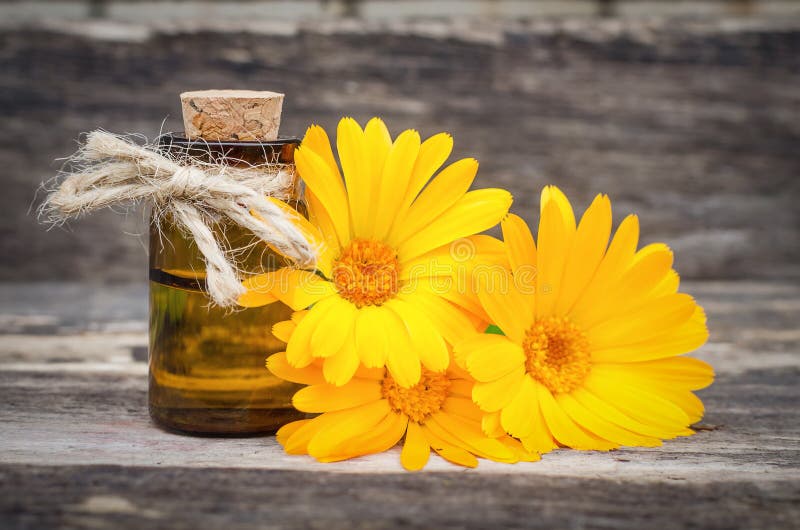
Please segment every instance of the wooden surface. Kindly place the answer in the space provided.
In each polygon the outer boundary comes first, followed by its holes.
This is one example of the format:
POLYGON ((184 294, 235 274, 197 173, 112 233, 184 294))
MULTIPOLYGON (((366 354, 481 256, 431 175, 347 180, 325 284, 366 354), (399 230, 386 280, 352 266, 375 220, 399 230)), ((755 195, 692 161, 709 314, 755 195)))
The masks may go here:
POLYGON ((601 191, 612 198, 616 222, 629 213, 639 213, 646 241, 665 241, 676 249, 677 267, 684 278, 800 278, 800 64, 800 17, 775 19, 681 20, 589 19, 510 21, 475 20, 355 21, 228 22, 209 20, 207 25, 169 23, 159 19, 131 25, 92 21, 52 24, 0 26, 0 163, 3 187, 0 210, 0 280, 53 280, 53 263, 59 263, 59 279, 137 282, 147 262, 141 241, 122 233, 147 233, 141 210, 126 217, 109 212, 72 223, 67 230, 44 231, 30 211, 40 182, 53 176, 61 163, 52 161, 74 152, 79 134, 99 127, 115 132, 138 132, 153 138, 160 132, 183 129, 178 93, 205 87, 237 87, 286 93, 280 134, 301 136, 310 123, 322 123, 332 134, 341 115, 352 115, 363 123, 374 115, 384 116, 393 134, 416 127, 425 138, 443 130, 454 134, 454 159, 473 155, 481 164, 476 187, 502 186, 514 194, 514 211, 533 223, 541 187, 550 183, 560 186, 582 212, 601 191))
POLYGON ((800 285, 788 282, 687 282, 686 287, 708 310, 712 339, 697 355, 713 364, 718 374, 716 384, 701 392, 708 411, 695 437, 669 441, 659 448, 620 450, 606 453, 557 451, 532 464, 502 465, 482 461, 477 470, 461 470, 434 457, 426 471, 415 475, 400 471, 398 451, 336 464, 318 464, 307 458, 285 456, 272 437, 236 439, 186 437, 163 432, 149 422, 146 407, 146 289, 140 285, 111 286, 60 283, 0 284, 0 528, 90 527, 95 528, 374 528, 405 527, 468 528, 800 528, 800 328, 800 285))

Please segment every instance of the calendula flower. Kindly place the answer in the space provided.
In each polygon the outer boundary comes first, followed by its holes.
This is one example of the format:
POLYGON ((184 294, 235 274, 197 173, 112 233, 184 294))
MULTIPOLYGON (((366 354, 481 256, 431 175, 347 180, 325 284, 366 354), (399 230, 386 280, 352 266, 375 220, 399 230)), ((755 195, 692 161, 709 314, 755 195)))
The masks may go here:
MULTIPOLYGON (((481 412, 471 399, 474 380, 453 362, 445 372, 436 372, 423 368, 419 382, 408 388, 401 386, 385 368, 359 368, 349 382, 339 387, 326 382, 320 359, 302 368, 290 366, 285 351, 268 357, 267 366, 273 374, 286 380, 306 385, 293 396, 293 405, 300 411, 322 414, 314 418, 292 422, 281 428, 276 436, 288 454, 308 454, 322 462, 332 462, 385 451, 393 447, 404 438, 400 460, 404 468, 412 471, 422 469, 428 461, 431 449, 447 460, 463 466, 474 467, 478 464, 476 456, 507 463, 538 460, 538 456, 524 449, 520 443, 504 434, 495 439, 483 434, 481 426, 481 412)), ((287 341, 298 327, 293 321, 276 324, 276 335, 287 341)), ((302 312, 293 318, 300 324, 310 316, 302 312)))
POLYGON ((673 268, 673 253, 662 243, 650 244, 637 251, 639 229, 637 216, 629 216, 621 223, 609 246, 612 218, 608 196, 598 195, 577 225, 569 201, 557 187, 546 187, 542 193, 540 221, 536 242, 524 221, 511 214, 501 224, 511 272, 481 279, 478 298, 492 321, 499 326, 505 335, 477 335, 456 345, 455 358, 477 380, 471 396, 486 414, 482 424, 487 433, 495 436, 506 432, 520 439, 526 448, 542 453, 558 446, 603 450, 624 446, 655 446, 665 439, 691 434, 690 425, 701 418, 704 406, 692 392, 712 383, 713 369, 702 361, 681 355, 700 347, 708 337, 704 311, 689 295, 678 293, 679 279, 673 268))
POLYGON ((287 345, 286 358, 291 367, 304 367, 321 358, 325 381, 339 386, 348 383, 361 363, 368 368, 387 368, 396 383, 405 388, 418 384, 424 368, 441 374, 448 367, 449 355, 445 340, 454 340, 467 329, 473 329, 480 318, 454 304, 471 305, 468 294, 440 286, 442 279, 451 278, 460 265, 451 245, 465 237, 480 255, 484 247, 493 248, 500 243, 486 236, 472 236, 497 224, 506 214, 513 198, 501 188, 469 191, 479 164, 472 158, 455 161, 432 178, 452 152, 452 137, 442 132, 422 142, 417 131, 405 130, 393 142, 383 122, 375 117, 363 129, 351 118, 343 118, 337 127, 337 147, 341 170, 337 164, 326 132, 320 126, 310 126, 294 158, 304 184, 309 221, 284 205, 286 212, 320 250, 315 271, 285 268, 245 280, 246 294, 239 299, 242 306, 256 306, 280 300, 296 310, 308 308, 308 313, 287 345))

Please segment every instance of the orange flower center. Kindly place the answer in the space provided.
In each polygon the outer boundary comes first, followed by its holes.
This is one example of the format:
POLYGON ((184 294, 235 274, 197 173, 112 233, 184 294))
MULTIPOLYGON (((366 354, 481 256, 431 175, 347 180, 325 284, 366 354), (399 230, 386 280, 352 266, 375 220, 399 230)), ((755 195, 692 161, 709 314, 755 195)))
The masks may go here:
POLYGON ((540 382, 553 393, 565 393, 574 390, 584 381, 591 368, 591 357, 587 335, 566 317, 548 317, 536 321, 527 332, 522 345, 527 358, 526 367, 527 373, 540 382))
POLYGON ((406 415, 413 422, 422 423, 431 415, 440 410, 447 396, 447 392, 451 383, 446 374, 437 373, 422 367, 420 382, 409 388, 404 388, 398 385, 392 377, 387 373, 382 382, 382 394, 387 399, 392 410, 397 413, 406 415))
POLYGON ((334 264, 333 271, 333 282, 341 296, 360 308, 367 305, 380 305, 393 297, 399 289, 398 275, 399 269, 399 264, 396 252, 384 243, 375 240, 355 239, 344 249, 334 264))

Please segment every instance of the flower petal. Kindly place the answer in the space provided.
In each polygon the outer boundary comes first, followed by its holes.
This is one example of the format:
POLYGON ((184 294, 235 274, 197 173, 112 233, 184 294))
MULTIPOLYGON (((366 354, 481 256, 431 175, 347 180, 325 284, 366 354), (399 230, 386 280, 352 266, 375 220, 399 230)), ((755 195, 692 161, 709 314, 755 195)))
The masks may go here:
POLYGON ((594 275, 606 251, 611 231, 612 221, 611 203, 607 195, 598 195, 584 214, 578 227, 566 260, 561 290, 556 305, 556 314, 566 314, 573 305, 594 275))
POLYGON ((401 454, 401 463, 406 470, 411 471, 417 471, 423 469, 429 460, 430 452, 430 446, 419 424, 412 421, 408 423, 405 436, 405 440, 401 454))
POLYGON ((476 336, 467 348, 468 352, 465 358, 467 370, 477 381, 486 382, 494 381, 519 368, 524 366, 526 357, 520 346, 510 341, 507 337, 490 334, 486 334, 482 336, 476 336))
POLYGON ((401 217, 389 237, 389 242, 393 245, 399 245, 430 224, 450 208, 467 193, 476 175, 478 168, 478 162, 474 159, 468 158, 454 162, 441 171, 419 195, 407 211, 400 211, 401 217))
POLYGON ((619 445, 592 435, 573 422, 555 400, 549 390, 539 383, 535 381, 536 391, 545 421, 554 438, 561 444, 577 449, 592 450, 611 450, 619 445))
MULTIPOLYGON (((351 439, 357 440, 366 435, 389 415, 391 411, 387 401, 384 399, 339 412, 335 420, 325 424, 310 440, 308 444, 308 454, 317 458, 323 458, 339 454, 341 442, 351 439)), ((326 413, 324 416, 338 413, 326 413)))
POLYGON ((507 213, 512 201, 511 193, 501 189, 481 189, 466 193, 448 209, 428 225, 416 232, 398 247, 398 256, 401 262, 405 262, 457 239, 481 232, 495 226, 507 213))
POLYGON ((526 377, 524 367, 520 366, 519 368, 504 376, 494 381, 486 383, 475 383, 472 393, 472 397, 475 403, 485 412, 495 412, 506 406, 517 394, 522 386, 523 380, 526 377))
POLYGON ((385 319, 393 317, 385 314, 387 309, 374 306, 364 306, 358 310, 355 325, 355 341, 357 354, 364 365, 369 368, 376 368, 384 366, 390 345, 388 336, 385 330, 385 319))
POLYGON ((420 137, 418 132, 413 130, 405 130, 398 136, 390 149, 385 161, 381 178, 377 206, 377 213, 372 233, 374 238, 381 240, 388 234, 396 220, 408 188, 411 176, 420 148, 420 137))
POLYGON ((357 310, 353 304, 336 295, 329 298, 331 301, 328 315, 317 323, 317 329, 312 333, 310 344, 313 356, 319 358, 330 357, 339 352, 345 342, 353 336, 357 310))
POLYGON ((379 383, 373 381, 359 380, 354 380, 343 386, 335 386, 331 384, 315 384, 303 388, 294 394, 292 402, 296 409, 303 412, 316 413, 321 413, 352 408, 382 399, 381 388, 379 383))
POLYGON ((354 376, 359 366, 359 359, 356 352, 355 341, 352 333, 345 341, 339 351, 333 355, 324 359, 323 364, 323 374, 327 382, 337 386, 341 386, 349 382, 354 376))
POLYGON ((297 368, 290 365, 287 360, 285 352, 278 352, 267 358, 266 365, 270 372, 280 378, 291 382, 308 385, 312 385, 325 383, 324 378, 318 366, 308 366, 301 368, 297 368))
POLYGON ((443 372, 448 366, 450 359, 449 351, 442 336, 436 328, 427 320, 422 315, 414 306, 401 299, 393 299, 384 304, 396 313, 404 323, 409 337, 411 347, 417 354, 423 365, 430 370, 437 372, 443 372))
POLYGON ((312 272, 294 268, 286 267, 277 270, 252 276, 243 281, 242 284, 248 292, 239 299, 239 304, 245 307, 251 307, 254 300, 248 297, 248 293, 269 293, 295 310, 301 310, 336 292, 333 284, 312 272))
POLYGON ((333 168, 311 149, 305 148, 301 146, 295 150, 295 159, 297 170, 307 187, 319 201, 332 222, 341 245, 347 244, 350 240, 350 229, 349 210, 347 194, 340 176, 334 172, 333 168))

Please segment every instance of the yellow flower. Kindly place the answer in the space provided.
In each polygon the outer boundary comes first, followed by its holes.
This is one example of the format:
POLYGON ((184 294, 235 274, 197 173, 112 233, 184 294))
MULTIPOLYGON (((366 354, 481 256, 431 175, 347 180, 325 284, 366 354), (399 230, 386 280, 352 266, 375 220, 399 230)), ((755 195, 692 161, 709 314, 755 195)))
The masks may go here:
POLYGON ((321 358, 324 380, 335 385, 346 385, 361 364, 369 368, 386 368, 397 383, 407 388, 419 383, 423 366, 432 372, 444 372, 450 361, 445 340, 452 342, 481 321, 480 306, 463 290, 443 286, 442 280, 450 280, 465 265, 451 249, 456 242, 467 241, 476 254, 496 254, 502 243, 491 237, 474 235, 496 225, 506 215, 512 199, 508 192, 497 188, 469 191, 479 164, 472 158, 456 161, 431 178, 452 153, 452 137, 442 132, 421 143, 419 133, 408 129, 392 141, 384 123, 375 117, 363 129, 351 118, 343 118, 337 128, 337 148, 342 170, 338 168, 327 134, 320 126, 310 126, 295 156, 298 171, 305 182, 309 221, 277 201, 320 250, 316 271, 286 268, 245 280, 248 292, 239 299, 242 306, 256 306, 280 300, 296 310, 308 308, 308 314, 287 345, 287 361, 294 367, 305 367, 321 358))
POLYGON ((476 335, 455 345, 455 359, 478 381, 471 395, 484 412, 483 429, 491 436, 507 433, 520 439, 527 449, 542 453, 559 446, 586 449, 608 450, 620 446, 658 446, 663 439, 692 434, 689 426, 701 418, 704 406, 692 391, 708 386, 713 380, 712 368, 700 360, 679 356, 703 345, 708 336, 704 311, 689 295, 678 293, 679 277, 672 268, 673 254, 664 243, 649 244, 636 252, 639 228, 636 215, 625 218, 609 245, 612 217, 608 196, 598 195, 577 225, 568 199, 555 186, 543 189, 537 242, 522 219, 510 214, 501 224, 511 272, 480 278, 478 298, 491 319, 506 335, 476 335))
MULTIPOLYGON (((284 351, 268 357, 267 366, 277 377, 306 385, 293 396, 293 405, 300 411, 322 414, 314 418, 292 422, 281 428, 276 436, 288 454, 308 454, 322 462, 332 462, 385 451, 393 447, 404 437, 401 461, 404 468, 412 471, 422 469, 428 461, 431 448, 450 462, 469 467, 478 466, 476 456, 507 463, 538 460, 538 456, 525 450, 520 443, 503 434, 496 439, 486 436, 481 429, 481 412, 470 398, 474 380, 454 363, 444 372, 436 372, 423 368, 419 382, 409 388, 401 387, 385 368, 358 368, 353 378, 341 387, 326 383, 319 359, 302 368, 291 367, 284 351)), ((277 326, 276 333, 286 340, 299 327, 294 323, 310 318, 306 312, 294 315, 295 322, 287 321, 277 326)))

